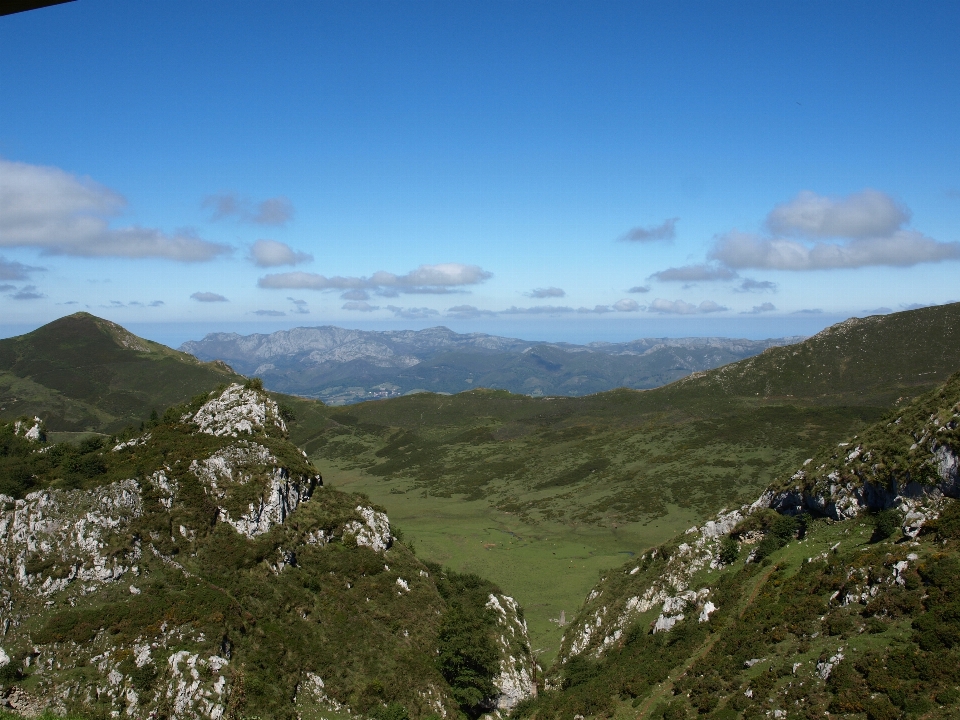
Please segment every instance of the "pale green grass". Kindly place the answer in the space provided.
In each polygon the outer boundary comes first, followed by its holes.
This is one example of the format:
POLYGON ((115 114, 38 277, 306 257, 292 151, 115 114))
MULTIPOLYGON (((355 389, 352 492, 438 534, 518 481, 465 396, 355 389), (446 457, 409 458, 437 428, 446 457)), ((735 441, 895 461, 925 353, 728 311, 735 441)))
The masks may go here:
POLYGON ((563 628, 556 622, 563 610, 569 623, 603 571, 624 564, 629 558, 663 542, 697 522, 693 511, 670 507, 667 516, 643 523, 604 527, 591 524, 574 525, 542 520, 535 524, 524 522, 515 514, 499 511, 485 500, 466 501, 456 496, 449 498, 428 496, 420 490, 404 491, 413 483, 368 476, 361 471, 339 468, 328 460, 313 459, 324 476, 324 483, 346 491, 361 492, 386 509, 394 528, 399 528, 405 541, 422 559, 438 563, 460 572, 473 572, 494 582, 507 594, 517 599, 524 609, 533 645, 545 667, 552 663, 559 648, 563 628))

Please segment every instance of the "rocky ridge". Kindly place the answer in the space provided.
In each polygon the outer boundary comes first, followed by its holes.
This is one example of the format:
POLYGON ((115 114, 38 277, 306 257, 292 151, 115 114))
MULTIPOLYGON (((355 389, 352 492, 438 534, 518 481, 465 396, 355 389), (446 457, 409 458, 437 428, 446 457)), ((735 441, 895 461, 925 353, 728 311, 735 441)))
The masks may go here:
MULTIPOLYGON (((448 684, 432 664, 437 619, 445 610, 427 569, 393 539, 387 515, 360 499, 333 491, 317 492, 323 482, 301 452, 285 440, 286 429, 276 404, 254 384, 234 385, 199 400, 145 432, 118 438, 103 451, 110 463, 136 471, 124 479, 88 488, 69 489, 60 480, 18 499, 0 494, 0 687, 7 706, 23 713, 44 706, 56 711, 105 712, 131 717, 214 718, 259 711, 275 716, 315 717, 325 709, 362 714, 395 699, 403 702, 412 718, 433 713, 447 718, 458 712, 448 684), (366 651, 369 646, 403 659, 418 671, 373 696, 365 694, 362 677, 381 667, 381 682, 393 676, 366 651), (273 657, 264 649, 274 642, 263 628, 287 627, 284 653, 273 657), (262 677, 284 677, 281 688, 263 684, 262 677), (392 635, 389 623, 400 625, 401 632, 392 635), (333 639, 346 632, 352 643, 333 639), (295 666, 280 667, 293 654, 295 666), (328 614, 342 618, 329 626, 328 614), (281 595, 265 603, 272 591, 281 595)), ((503 658, 489 707, 508 709, 536 690, 531 679, 535 666, 515 601, 491 592, 503 658)), ((43 453, 51 449, 23 423, 13 430, 43 453)))

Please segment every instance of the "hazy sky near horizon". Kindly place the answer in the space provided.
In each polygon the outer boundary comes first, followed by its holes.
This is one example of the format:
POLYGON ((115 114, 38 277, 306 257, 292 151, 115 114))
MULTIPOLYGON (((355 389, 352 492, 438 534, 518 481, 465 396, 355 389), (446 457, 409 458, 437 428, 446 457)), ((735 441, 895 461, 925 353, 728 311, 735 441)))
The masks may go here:
POLYGON ((185 339, 220 329, 248 331, 326 324, 371 328, 446 326, 459 330, 573 341, 665 335, 775 336, 811 333, 841 318, 960 300, 960 44, 960 4, 868 2, 267 2, 81 0, 0 20, 0 334, 12 335, 76 310, 88 310, 162 340, 185 339))

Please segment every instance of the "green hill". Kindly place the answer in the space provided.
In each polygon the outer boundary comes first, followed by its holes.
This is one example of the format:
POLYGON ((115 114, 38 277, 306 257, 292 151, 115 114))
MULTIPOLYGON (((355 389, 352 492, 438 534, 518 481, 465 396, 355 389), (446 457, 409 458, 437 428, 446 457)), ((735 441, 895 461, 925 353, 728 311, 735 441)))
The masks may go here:
POLYGON ((891 408, 943 381, 960 366, 960 303, 883 316, 848 320, 796 345, 770 349, 754 357, 650 391, 621 390, 577 398, 531 398, 500 391, 477 390, 452 396, 424 394, 339 408, 302 405, 292 435, 335 485, 367 493, 386 508, 426 557, 489 577, 515 593, 527 609, 534 641, 548 659, 558 649, 560 611, 571 613, 601 571, 664 540, 721 508, 750 501, 774 480, 788 474, 826 442, 856 433, 891 408))
POLYGON ((78 313, 58 319, 26 335, 0 340, 0 419, 8 420, 24 414, 41 416, 51 432, 114 432, 132 423, 139 424, 153 412, 183 402, 222 383, 236 381, 241 378, 222 362, 202 363, 192 356, 135 336, 118 325, 86 313, 78 313))
POLYGON ((811 460, 750 506, 723 513, 610 572, 594 587, 564 637, 560 659, 546 675, 553 689, 528 702, 516 716, 539 718, 590 716, 749 718, 786 717, 946 718, 960 716, 960 492, 960 377, 958 373, 941 387, 912 401, 857 435, 823 447, 811 460))
POLYGON ((42 425, 26 419, 0 425, 0 670, 0 697, 8 707, 30 717, 43 708, 94 718, 346 718, 360 715, 385 720, 479 714, 495 708, 508 709, 531 693, 536 672, 520 607, 490 582, 421 562, 392 532, 388 517, 365 497, 324 488, 315 468, 288 439, 280 409, 254 381, 196 397, 191 403, 168 409, 162 418, 108 438, 92 437, 78 444, 44 444, 42 425))

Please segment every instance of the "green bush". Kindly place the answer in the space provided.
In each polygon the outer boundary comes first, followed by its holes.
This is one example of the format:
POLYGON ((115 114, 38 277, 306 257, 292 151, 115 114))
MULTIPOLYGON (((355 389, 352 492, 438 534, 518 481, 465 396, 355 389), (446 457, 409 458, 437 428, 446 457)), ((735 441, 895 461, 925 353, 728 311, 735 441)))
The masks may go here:
POLYGON ((729 535, 724 537, 720 544, 719 557, 720 562, 725 565, 729 565, 735 562, 739 555, 740 549, 739 542, 729 535))
POLYGON ((899 512, 893 509, 888 509, 878 513, 874 516, 873 529, 873 533, 870 541, 874 543, 888 539, 900 530, 902 520, 899 512))

